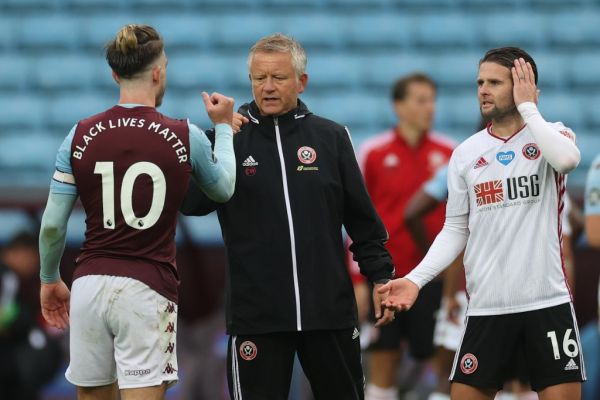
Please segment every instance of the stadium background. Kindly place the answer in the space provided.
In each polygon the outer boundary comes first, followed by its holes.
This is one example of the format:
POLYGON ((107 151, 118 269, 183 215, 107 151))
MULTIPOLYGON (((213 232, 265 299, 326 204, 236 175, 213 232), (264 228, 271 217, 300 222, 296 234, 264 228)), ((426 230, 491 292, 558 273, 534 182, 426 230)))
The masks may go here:
MULTIPOLYGON (((103 45, 126 23, 147 23, 156 27, 164 37, 169 60, 167 93, 160 111, 174 117, 188 117, 204 129, 209 125, 200 97, 200 91, 218 91, 234 97, 238 105, 251 99, 246 62, 248 48, 261 36, 278 31, 295 36, 308 52, 309 86, 301 97, 312 111, 349 126, 357 149, 363 140, 394 123, 388 92, 395 77, 417 70, 430 74, 439 85, 435 129, 461 141, 474 132, 479 122, 475 83, 478 61, 488 48, 509 45, 521 46, 531 53, 539 66, 542 114, 550 121, 562 121, 575 130, 583 161, 569 177, 568 188, 575 202, 580 204, 586 171, 595 155, 600 152, 600 31, 600 1, 596 0, 129 0, 0 0, 0 243, 4 243, 20 230, 37 231, 58 146, 76 121, 110 106, 118 100, 118 91, 103 57, 103 45)), ((221 307, 224 258, 218 223, 213 215, 205 218, 183 219, 178 232, 182 281, 181 317, 199 321, 221 307)), ((581 239, 576 245, 578 315, 582 324, 594 318, 598 260, 581 239)), ((63 275, 67 280, 84 233, 84 215, 79 207, 71 218, 63 275)), ((61 394, 61 382, 48 391, 48 399, 61 394)))

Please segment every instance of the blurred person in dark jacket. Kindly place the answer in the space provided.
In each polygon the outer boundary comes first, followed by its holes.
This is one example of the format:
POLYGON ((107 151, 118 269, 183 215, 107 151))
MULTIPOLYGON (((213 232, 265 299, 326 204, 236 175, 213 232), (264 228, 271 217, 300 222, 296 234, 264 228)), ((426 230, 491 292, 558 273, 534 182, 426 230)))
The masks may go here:
POLYGON ((51 380, 57 371, 61 360, 61 350, 56 340, 48 335, 41 316, 39 296, 39 257, 36 237, 28 233, 18 233, 2 250, 0 258, 0 352, 2 359, 0 363, 0 399, 11 399, 28 400, 39 399, 40 388, 51 380))

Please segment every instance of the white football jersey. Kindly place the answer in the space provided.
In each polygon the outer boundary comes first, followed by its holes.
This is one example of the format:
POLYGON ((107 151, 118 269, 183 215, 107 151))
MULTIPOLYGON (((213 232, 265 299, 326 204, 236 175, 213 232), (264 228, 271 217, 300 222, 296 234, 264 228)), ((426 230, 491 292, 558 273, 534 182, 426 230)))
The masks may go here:
MULTIPOLYGON (((571 298, 563 267, 561 214, 564 206, 566 176, 556 172, 544 158, 527 126, 508 138, 495 137, 487 128, 472 136, 455 149, 449 164, 448 179, 449 197, 447 207, 447 216, 468 215, 469 236, 464 259, 469 300, 468 315, 495 315, 535 310, 569 302, 571 298)), ((554 128, 574 141, 575 134, 561 123, 553 123, 554 128)))

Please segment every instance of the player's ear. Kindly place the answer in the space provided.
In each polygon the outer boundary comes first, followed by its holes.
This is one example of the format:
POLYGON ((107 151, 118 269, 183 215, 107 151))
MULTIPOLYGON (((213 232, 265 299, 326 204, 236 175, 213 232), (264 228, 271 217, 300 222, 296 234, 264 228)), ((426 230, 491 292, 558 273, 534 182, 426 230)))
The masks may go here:
POLYGON ((115 73, 114 69, 112 72, 111 70, 113 80, 118 84, 116 85, 120 85, 120 81, 119 76, 115 73))
POLYGON ((298 93, 303 93, 303 92, 305 89, 308 82, 308 74, 304 73, 300 75, 300 76, 298 79, 298 93))
POLYGON ((152 76, 153 82, 157 82, 157 84, 160 80, 161 75, 161 71, 162 67, 159 65, 155 65, 152 69, 152 76))

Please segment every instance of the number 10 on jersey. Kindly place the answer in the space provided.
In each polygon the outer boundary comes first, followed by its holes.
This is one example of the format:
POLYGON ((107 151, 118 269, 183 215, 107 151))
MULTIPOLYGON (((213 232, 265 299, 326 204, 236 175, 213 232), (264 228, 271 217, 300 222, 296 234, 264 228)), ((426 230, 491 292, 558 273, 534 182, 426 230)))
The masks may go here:
MULTIPOLYGON (((140 230, 147 229, 156 224, 163 210, 166 196, 166 182, 164 174, 158 166, 149 162, 137 162, 128 168, 123 177, 120 194, 120 206, 125 222, 131 227, 140 230), (150 209, 146 215, 142 217, 137 217, 134 212, 133 207, 133 190, 136 179, 143 174, 150 176, 152 180, 153 188, 151 205, 150 209)), ((114 189, 115 185, 114 172, 114 162, 96 162, 94 173, 101 175, 102 185, 103 224, 105 229, 115 229, 116 225, 115 216, 115 200, 114 189)))

